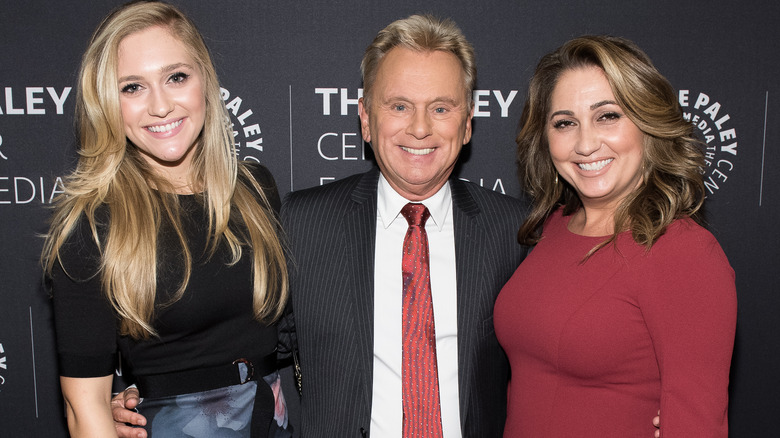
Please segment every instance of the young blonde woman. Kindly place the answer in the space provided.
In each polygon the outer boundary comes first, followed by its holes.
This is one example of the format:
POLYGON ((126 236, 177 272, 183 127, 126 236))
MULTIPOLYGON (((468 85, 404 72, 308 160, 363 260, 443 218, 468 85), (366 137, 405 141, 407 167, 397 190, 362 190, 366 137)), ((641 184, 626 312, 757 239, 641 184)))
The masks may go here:
POLYGON ((148 436, 267 436, 281 431, 287 424, 276 371, 277 321, 287 300, 287 273, 276 217, 280 202, 273 178, 265 168, 237 162, 230 126, 208 50, 193 23, 173 6, 157 2, 135 2, 116 9, 97 28, 81 63, 77 104, 80 144, 78 165, 66 182, 66 194, 58 199, 42 258, 52 289, 61 380, 70 432, 73 437, 116 437, 110 406, 112 379, 118 349, 129 365, 144 399, 138 409, 147 419, 148 436))

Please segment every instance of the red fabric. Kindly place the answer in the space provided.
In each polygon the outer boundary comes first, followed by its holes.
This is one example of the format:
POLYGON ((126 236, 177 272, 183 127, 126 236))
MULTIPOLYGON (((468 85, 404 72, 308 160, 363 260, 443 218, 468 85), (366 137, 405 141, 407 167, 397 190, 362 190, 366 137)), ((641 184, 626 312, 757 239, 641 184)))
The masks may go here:
POLYGON ((618 236, 617 248, 607 245, 583 263, 584 254, 605 238, 579 236, 567 230, 568 218, 556 212, 544 227, 543 237, 500 293, 495 306, 494 320, 497 336, 511 363, 511 377, 505 437, 653 437, 652 418, 661 410, 661 437, 727 437, 728 378, 736 323, 736 297, 734 273, 718 243, 710 233, 688 219, 675 221, 649 251, 633 242, 629 232, 618 236))
POLYGON ((442 437, 442 432, 433 307, 430 283, 428 242, 424 224, 431 215, 425 205, 408 203, 401 212, 410 225, 404 240, 402 265, 403 277, 403 316, 402 320, 403 334, 402 376, 403 390, 403 437, 442 437))

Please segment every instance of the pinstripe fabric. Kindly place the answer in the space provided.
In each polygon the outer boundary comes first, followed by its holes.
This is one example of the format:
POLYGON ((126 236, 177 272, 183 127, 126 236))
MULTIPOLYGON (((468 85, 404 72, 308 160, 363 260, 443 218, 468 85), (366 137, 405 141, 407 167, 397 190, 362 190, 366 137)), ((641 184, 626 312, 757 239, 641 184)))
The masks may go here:
POLYGON ((528 210, 527 204, 512 198, 457 180, 451 180, 453 202, 453 217, 455 229, 455 243, 458 297, 458 335, 460 408, 463 437, 502 437, 506 415, 506 392, 509 375, 508 361, 496 338, 493 325, 493 307, 498 294, 530 249, 517 244, 517 232, 528 210))
MULTIPOLYGON (((282 221, 289 241, 292 297, 303 378, 300 429, 303 437, 363 437, 370 425, 373 353, 373 275, 376 222, 376 194, 379 172, 374 170, 326 185, 292 193, 286 197, 282 210, 282 221)), ((525 205, 519 201, 459 180, 451 180, 458 289, 458 361, 461 422, 464 437, 501 437, 505 418, 508 364, 493 332, 492 309, 496 296, 527 252, 516 241, 516 233, 526 211, 525 205)))

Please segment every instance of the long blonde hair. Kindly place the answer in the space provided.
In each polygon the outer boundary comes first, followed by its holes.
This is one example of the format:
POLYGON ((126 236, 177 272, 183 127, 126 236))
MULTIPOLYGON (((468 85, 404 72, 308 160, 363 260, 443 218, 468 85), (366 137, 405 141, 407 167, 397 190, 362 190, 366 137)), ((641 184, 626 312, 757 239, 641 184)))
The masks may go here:
POLYGON ((161 2, 136 2, 120 7, 107 16, 96 30, 82 59, 77 97, 76 119, 80 137, 79 160, 75 170, 66 179, 64 194, 55 201, 55 211, 41 257, 45 270, 50 276, 63 245, 81 220, 88 221, 92 238, 101 252, 100 276, 103 289, 121 319, 121 333, 137 339, 157 335, 151 324, 155 310, 158 232, 163 222, 168 221, 177 235, 183 256, 184 271, 180 285, 169 304, 181 298, 189 281, 193 260, 183 235, 178 200, 170 184, 155 173, 125 136, 119 100, 117 73, 119 43, 128 35, 156 26, 165 28, 186 47, 202 74, 206 105, 204 126, 198 140, 199 146, 194 151, 190 180, 201 188, 209 219, 207 249, 209 258, 214 255, 220 244, 227 244, 232 254, 229 264, 236 264, 245 249, 252 253, 254 312, 256 319, 272 321, 281 316, 288 294, 288 284, 284 252, 278 237, 279 226, 263 190, 236 156, 229 116, 221 98, 218 80, 207 48, 195 25, 175 7, 161 2), (106 208, 109 223, 99 223, 98 208, 106 208), (235 226, 245 226, 247 236, 243 237, 235 226))
POLYGON ((582 206, 576 191, 557 174, 550 155, 546 131, 552 93, 562 72, 594 65, 604 72, 618 103, 632 122, 643 132, 643 184, 621 201, 614 215, 614 232, 610 238, 593 249, 588 255, 614 241, 621 232, 630 230, 634 241, 649 249, 675 219, 688 216, 700 222, 699 211, 706 195, 701 173, 705 163, 699 141, 694 138, 694 126, 684 119, 673 87, 657 70, 646 55, 632 42, 622 38, 606 36, 584 36, 569 41, 541 59, 532 78, 520 122, 520 132, 517 137, 517 157, 523 189, 533 198, 533 208, 518 234, 521 243, 532 245, 540 240, 540 227, 555 209, 563 205, 563 215, 572 214, 582 206))

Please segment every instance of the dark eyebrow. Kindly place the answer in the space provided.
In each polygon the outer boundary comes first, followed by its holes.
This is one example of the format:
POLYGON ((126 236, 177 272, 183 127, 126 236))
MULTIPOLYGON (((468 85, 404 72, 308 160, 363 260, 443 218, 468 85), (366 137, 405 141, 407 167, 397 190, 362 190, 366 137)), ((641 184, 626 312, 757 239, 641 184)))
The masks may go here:
POLYGON ((549 119, 551 119, 556 116, 559 115, 573 116, 573 112, 568 110, 558 110, 560 111, 556 111, 550 114, 549 119))
MULTIPOLYGON (((595 103, 590 106, 589 109, 594 110, 600 107, 607 105, 617 105, 617 102, 610 100, 604 100, 595 103)), ((549 120, 558 115, 573 116, 573 112, 568 110, 561 110, 550 113, 549 120)))
POLYGON ((605 100, 603 101, 597 102, 593 104, 590 106, 590 110, 593 110, 606 105, 617 105, 617 102, 610 100, 605 100))

